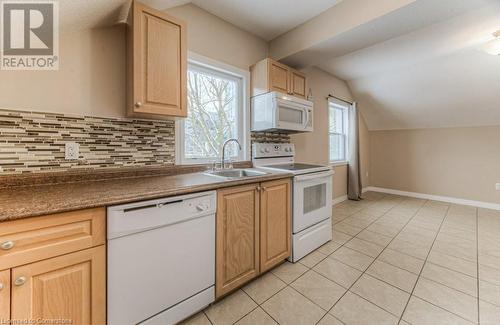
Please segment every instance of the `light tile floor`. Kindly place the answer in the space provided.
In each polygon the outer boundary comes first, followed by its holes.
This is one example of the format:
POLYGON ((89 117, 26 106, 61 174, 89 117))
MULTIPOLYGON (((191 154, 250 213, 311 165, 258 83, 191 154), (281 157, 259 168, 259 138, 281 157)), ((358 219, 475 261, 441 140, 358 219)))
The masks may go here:
POLYGON ((454 324, 500 324, 500 212, 478 208, 377 193, 369 191, 362 202, 346 201, 333 208, 333 241, 326 244, 295 264, 286 262, 184 322, 184 324, 252 324, 256 325, 275 324, 454 324))

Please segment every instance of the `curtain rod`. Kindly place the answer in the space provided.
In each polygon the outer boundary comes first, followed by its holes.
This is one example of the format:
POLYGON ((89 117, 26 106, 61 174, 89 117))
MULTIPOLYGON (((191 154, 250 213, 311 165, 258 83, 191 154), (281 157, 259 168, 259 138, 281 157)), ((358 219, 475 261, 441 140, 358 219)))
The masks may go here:
POLYGON ((349 101, 343 99, 333 95, 329 94, 327 97, 327 101, 330 98, 334 98, 341 101, 346 103, 350 105, 353 105, 353 103, 349 101))

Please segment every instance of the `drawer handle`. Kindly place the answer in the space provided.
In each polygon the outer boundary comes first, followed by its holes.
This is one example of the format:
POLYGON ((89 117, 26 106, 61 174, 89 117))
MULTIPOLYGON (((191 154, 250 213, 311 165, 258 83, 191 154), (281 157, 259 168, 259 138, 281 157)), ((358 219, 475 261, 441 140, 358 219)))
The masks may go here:
POLYGON ((14 242, 12 241, 5 241, 7 242, 3 242, 0 246, 1 249, 5 250, 9 250, 13 248, 14 246, 14 242))
POLYGON ((22 276, 15 279, 14 284, 14 285, 19 286, 24 285, 26 281, 26 277, 22 276))

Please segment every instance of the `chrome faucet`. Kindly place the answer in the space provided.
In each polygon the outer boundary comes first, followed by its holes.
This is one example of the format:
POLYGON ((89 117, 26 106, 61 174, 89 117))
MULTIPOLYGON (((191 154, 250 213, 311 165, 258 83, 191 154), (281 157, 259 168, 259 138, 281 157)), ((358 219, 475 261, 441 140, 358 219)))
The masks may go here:
POLYGON ((236 138, 232 138, 227 140, 223 143, 221 157, 221 169, 224 169, 225 165, 225 149, 227 144, 231 142, 236 142, 238 145, 240 152, 242 149, 240 142, 236 138))

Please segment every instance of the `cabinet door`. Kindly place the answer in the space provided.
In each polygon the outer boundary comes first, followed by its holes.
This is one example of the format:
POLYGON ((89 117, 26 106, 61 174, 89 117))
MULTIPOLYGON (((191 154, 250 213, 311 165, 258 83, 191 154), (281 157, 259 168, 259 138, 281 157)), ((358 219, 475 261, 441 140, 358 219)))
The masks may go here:
POLYGON ((0 320, 10 320, 10 270, 0 271, 0 320))
POLYGON ((258 275, 259 271, 259 199, 258 184, 230 188, 218 191, 217 197, 218 203, 217 207, 216 248, 216 297, 219 297, 238 287, 258 275))
POLYGON ((146 114, 154 114, 168 116, 187 116, 186 103, 186 73, 187 62, 186 53, 186 27, 184 23, 159 11, 153 9, 134 1, 133 18, 132 50, 133 59, 133 102, 128 104, 132 106, 133 113, 146 114))
POLYGON ((289 68, 285 65, 269 59, 268 67, 269 73, 269 91, 278 91, 286 94, 289 93, 289 68))
POLYGON ((72 325, 106 324, 106 292, 105 245, 97 247, 41 261, 12 269, 12 292, 11 311, 13 319, 69 319, 72 325))
POLYGON ((305 75, 295 70, 291 70, 290 73, 290 81, 291 85, 290 90, 291 94, 299 97, 306 98, 306 79, 305 75))
POLYGON ((291 252, 291 185, 290 180, 279 180, 262 183, 260 214, 260 268, 261 272, 268 270, 290 256, 291 252))

